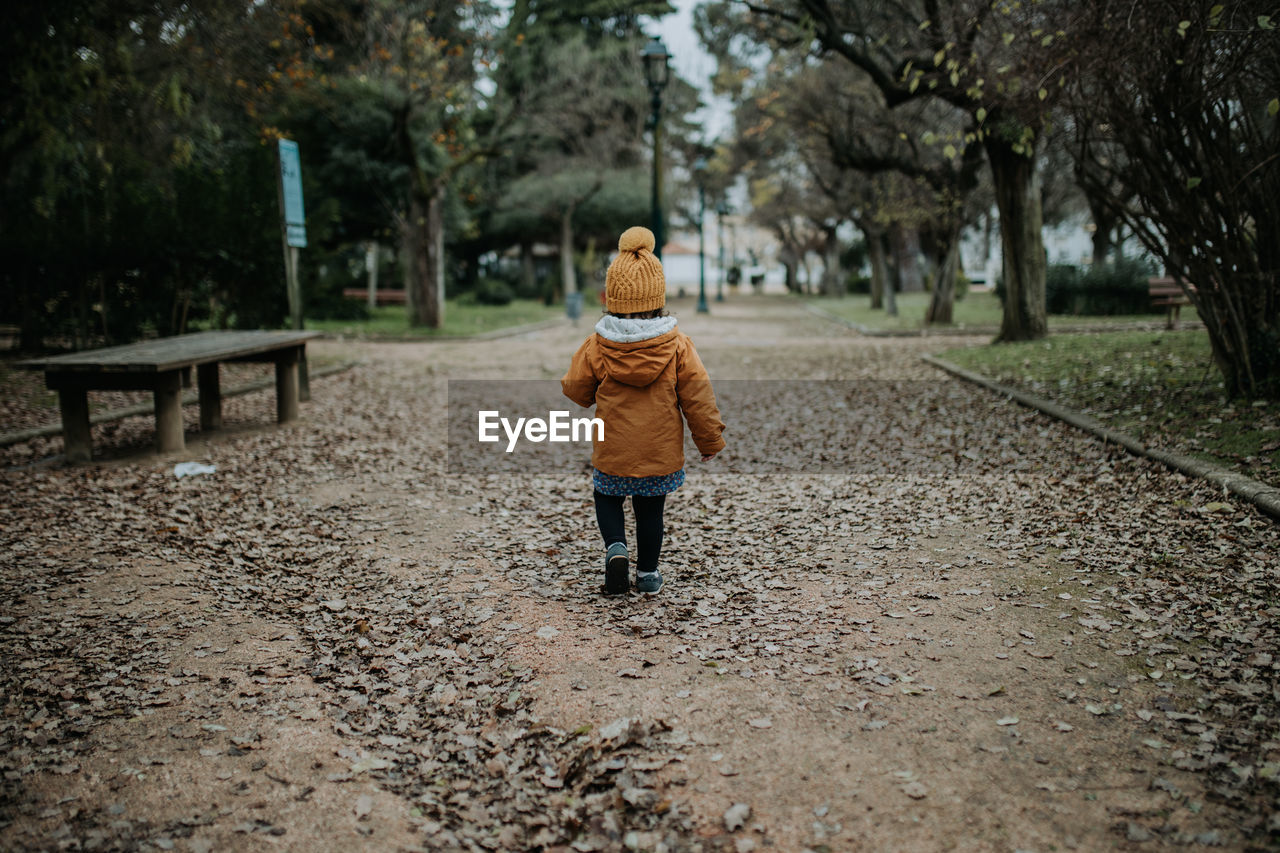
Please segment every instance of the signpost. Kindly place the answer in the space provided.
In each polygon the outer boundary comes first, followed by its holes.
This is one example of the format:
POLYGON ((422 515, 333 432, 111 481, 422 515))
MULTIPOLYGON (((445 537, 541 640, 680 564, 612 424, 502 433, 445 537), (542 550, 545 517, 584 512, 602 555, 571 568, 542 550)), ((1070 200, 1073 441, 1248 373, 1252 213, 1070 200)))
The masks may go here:
POLYGON ((307 246, 299 150, 296 142, 281 138, 278 142, 279 162, 279 194, 282 218, 282 233, 284 248, 289 309, 293 328, 299 329, 303 328, 301 292, 298 280, 298 249, 307 246))
MULTIPOLYGON (((278 142, 279 172, 278 195, 281 212, 281 221, 288 302, 292 329, 304 329, 302 298, 298 276, 299 249, 307 246, 299 149, 296 142, 281 138, 278 142)), ((299 363, 299 384, 300 400, 309 400, 309 381, 305 358, 299 363)))

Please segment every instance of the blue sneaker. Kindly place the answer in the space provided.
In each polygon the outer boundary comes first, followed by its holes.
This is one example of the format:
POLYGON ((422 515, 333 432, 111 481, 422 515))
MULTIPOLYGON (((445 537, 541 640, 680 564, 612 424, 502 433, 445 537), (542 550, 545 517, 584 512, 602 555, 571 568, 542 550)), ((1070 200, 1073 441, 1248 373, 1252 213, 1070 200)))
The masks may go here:
POLYGON ((656 570, 652 572, 637 573, 636 580, 636 588, 638 592, 649 593, 657 593, 663 587, 663 578, 660 572, 656 570))
POLYGON ((628 551, 625 543, 617 542, 608 546, 605 561, 605 594, 614 595, 626 594, 629 590, 629 560, 628 551))

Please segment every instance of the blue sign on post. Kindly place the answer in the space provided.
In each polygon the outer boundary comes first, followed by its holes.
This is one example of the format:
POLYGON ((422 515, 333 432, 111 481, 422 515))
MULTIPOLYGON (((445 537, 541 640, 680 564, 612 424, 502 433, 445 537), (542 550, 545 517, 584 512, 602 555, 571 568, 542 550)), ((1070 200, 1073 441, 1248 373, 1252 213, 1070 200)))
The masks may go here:
POLYGON ((280 138, 279 145, 280 174, 286 231, 286 239, 289 246, 302 248, 307 246, 299 151, 297 142, 280 138))

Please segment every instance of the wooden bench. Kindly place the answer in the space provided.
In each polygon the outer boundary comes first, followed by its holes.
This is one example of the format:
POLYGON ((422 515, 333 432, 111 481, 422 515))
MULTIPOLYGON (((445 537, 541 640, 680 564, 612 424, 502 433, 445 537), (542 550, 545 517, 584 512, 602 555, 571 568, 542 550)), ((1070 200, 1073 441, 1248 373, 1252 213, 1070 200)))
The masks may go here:
POLYGON ((66 458, 72 463, 90 461, 92 454, 88 398, 88 390, 151 390, 154 394, 157 450, 165 453, 184 449, 181 396, 185 378, 189 386, 192 366, 197 372, 201 431, 217 430, 222 424, 219 363, 226 361, 274 362, 276 378, 277 420, 282 423, 299 416, 299 369, 305 370, 305 342, 321 333, 308 331, 209 331, 19 362, 14 366, 44 372, 48 389, 58 391, 66 458))
MULTIPOLYGON (((405 289, 385 288, 379 288, 375 294, 376 301, 378 305, 394 304, 399 305, 407 304, 407 298, 405 289)), ((342 295, 346 298, 367 300, 368 292, 365 288, 345 288, 342 295)))
POLYGON ((1180 308, 1191 303, 1183 289, 1173 277, 1152 277, 1148 279, 1150 297, 1154 307, 1165 307, 1167 312, 1166 329, 1177 329, 1179 320, 1180 308))

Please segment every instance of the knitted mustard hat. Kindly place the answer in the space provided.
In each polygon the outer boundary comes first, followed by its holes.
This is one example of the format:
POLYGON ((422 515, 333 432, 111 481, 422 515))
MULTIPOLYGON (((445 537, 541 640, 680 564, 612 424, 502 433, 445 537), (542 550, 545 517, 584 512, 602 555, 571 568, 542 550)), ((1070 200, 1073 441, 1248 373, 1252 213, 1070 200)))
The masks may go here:
POLYGON ((661 262, 653 253, 656 238, 649 229, 635 225, 623 232, 618 243, 619 254, 609 266, 606 276, 606 291, 607 311, 616 314, 627 314, 644 312, 662 308, 665 304, 666 284, 661 262))

